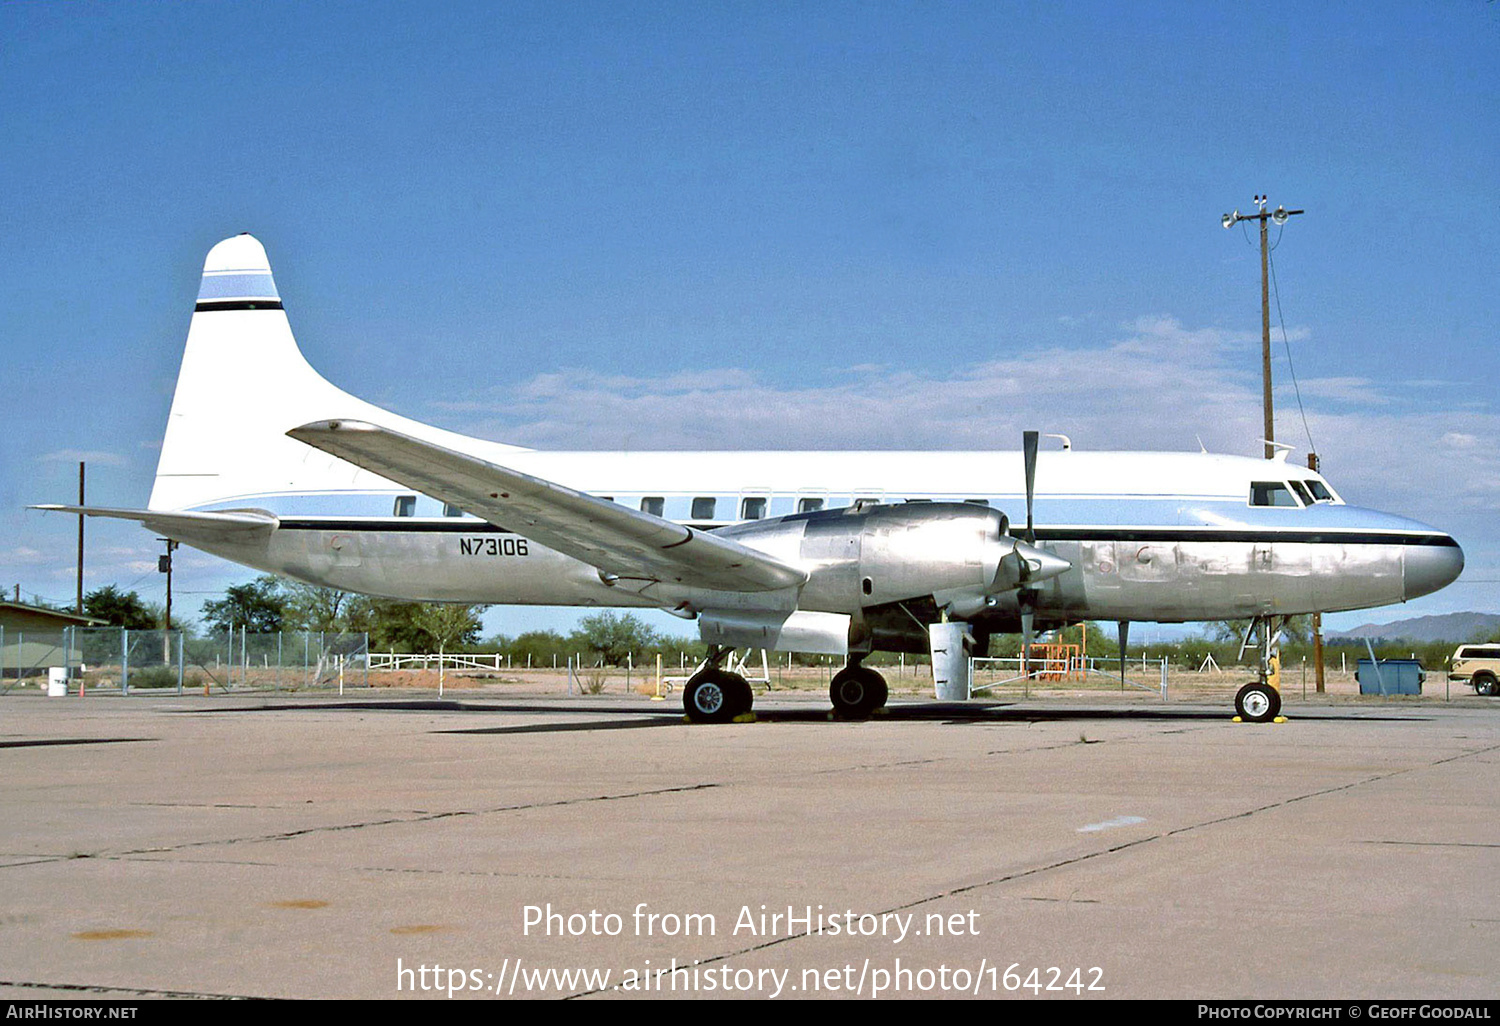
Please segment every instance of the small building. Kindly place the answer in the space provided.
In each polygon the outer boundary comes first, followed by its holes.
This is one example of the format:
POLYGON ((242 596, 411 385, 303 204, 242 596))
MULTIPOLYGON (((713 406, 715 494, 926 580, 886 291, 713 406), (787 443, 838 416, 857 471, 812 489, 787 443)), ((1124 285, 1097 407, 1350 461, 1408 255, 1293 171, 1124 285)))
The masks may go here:
POLYGON ((82 661, 82 651, 77 642, 71 642, 68 629, 108 626, 106 621, 59 610, 12 601, 0 600, 0 679, 44 674, 49 666, 78 666, 82 661))

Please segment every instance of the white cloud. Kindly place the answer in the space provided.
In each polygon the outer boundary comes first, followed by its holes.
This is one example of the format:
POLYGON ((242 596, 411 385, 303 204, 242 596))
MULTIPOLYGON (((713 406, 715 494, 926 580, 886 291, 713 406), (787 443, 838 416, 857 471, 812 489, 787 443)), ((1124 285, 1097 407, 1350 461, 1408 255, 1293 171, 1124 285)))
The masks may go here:
POLYGON ((37 457, 37 462, 83 462, 109 466, 124 466, 128 464, 128 458, 120 454, 104 451, 66 449, 43 454, 37 457))
POLYGON ((1379 403, 1386 397, 1373 380, 1359 377, 1320 377, 1299 380, 1300 390, 1304 400, 1320 398, 1345 402, 1366 403, 1379 403))

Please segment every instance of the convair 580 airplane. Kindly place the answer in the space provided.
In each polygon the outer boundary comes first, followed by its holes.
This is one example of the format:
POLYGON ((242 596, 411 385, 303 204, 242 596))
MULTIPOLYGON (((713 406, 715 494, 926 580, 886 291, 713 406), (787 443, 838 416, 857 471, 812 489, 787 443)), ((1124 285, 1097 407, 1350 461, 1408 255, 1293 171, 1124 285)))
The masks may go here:
MULTIPOLYGON (((866 714, 886 701, 885 682, 860 660, 874 650, 932 651, 939 698, 968 698, 965 647, 983 648, 992 632, 1025 632, 1087 619, 1170 621, 1254 618, 1267 645, 1281 616, 1386 605, 1434 592, 1459 576, 1464 556, 1452 537, 1421 523, 1346 504, 1321 476, 1284 461, 1197 454, 1051 451, 1038 455, 1035 432, 1027 432, 1025 452, 544 452, 466 437, 389 413, 337 389, 306 363, 293 338, 262 244, 245 233, 221 242, 208 253, 150 501, 145 510, 41 507, 138 521, 154 532, 248 566, 323 586, 404 600, 659 608, 696 620, 711 657, 684 688, 684 707, 693 720, 728 720, 751 709, 751 688, 721 663, 737 645, 848 657, 831 690, 835 708, 848 715, 866 714), (1015 530, 1002 509, 1025 509, 1025 532, 1015 530)), ((1248 719, 1270 719, 1281 703, 1264 681, 1241 690, 1237 710, 1248 719)))

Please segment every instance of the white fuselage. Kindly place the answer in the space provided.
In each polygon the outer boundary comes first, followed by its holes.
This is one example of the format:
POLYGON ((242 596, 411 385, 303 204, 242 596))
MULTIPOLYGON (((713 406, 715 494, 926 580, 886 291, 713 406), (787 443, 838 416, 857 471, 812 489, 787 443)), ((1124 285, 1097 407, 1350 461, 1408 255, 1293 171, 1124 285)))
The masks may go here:
MULTIPOLYGON (((1293 485, 1327 484, 1315 473, 1282 462, 1197 454, 1054 451, 1039 455, 1035 505, 1037 540, 1074 565, 1044 588, 1037 612, 1045 617, 1181 621, 1344 610, 1403 601, 1446 584, 1462 565, 1462 553, 1447 535, 1425 525, 1330 499, 1304 504, 1293 485), (1272 497, 1294 505, 1252 505, 1256 485, 1276 485, 1272 497)), ((237 494, 195 509, 263 508, 279 516, 280 525, 265 543, 212 546, 219 554, 263 569, 341 589, 404 599, 507 604, 671 607, 680 596, 658 585, 647 594, 605 583, 595 568, 467 515, 444 516, 442 503, 370 477, 316 492, 237 494)), ((504 453, 507 466, 636 508, 659 509, 665 518, 710 528, 745 523, 742 513, 792 517, 814 505, 830 510, 863 500, 891 503, 939 501, 983 503, 1012 515, 1012 531, 1019 534, 1025 502, 1020 454, 963 452, 754 452, 554 453, 514 450, 504 453)))

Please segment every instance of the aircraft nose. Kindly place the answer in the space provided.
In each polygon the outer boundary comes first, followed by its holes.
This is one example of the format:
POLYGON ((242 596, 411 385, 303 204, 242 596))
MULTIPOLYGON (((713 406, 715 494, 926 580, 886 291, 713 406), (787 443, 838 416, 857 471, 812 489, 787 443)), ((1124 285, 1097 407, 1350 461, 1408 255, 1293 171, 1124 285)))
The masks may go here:
POLYGON ((1407 549, 1404 562, 1404 598, 1408 600, 1434 592, 1448 585, 1458 578, 1464 567, 1464 552, 1450 536, 1443 536, 1442 544, 1414 546, 1407 549))

